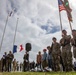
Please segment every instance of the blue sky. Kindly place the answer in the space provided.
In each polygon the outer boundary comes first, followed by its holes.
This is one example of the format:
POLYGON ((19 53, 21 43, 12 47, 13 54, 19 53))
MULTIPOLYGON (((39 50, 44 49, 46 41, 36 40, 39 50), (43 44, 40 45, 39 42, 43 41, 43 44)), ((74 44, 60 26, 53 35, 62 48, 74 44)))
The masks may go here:
MULTIPOLYGON (((37 56, 38 51, 41 51, 49 45, 51 45, 52 41, 52 37, 55 36, 57 37, 58 41, 58 43, 61 37, 61 33, 59 17, 58 7, 58 3, 57 0, 0 0, 0 38, 1 36, 0 41, 1 42, 3 32, 5 24, 6 18, 9 12, 12 12, 10 11, 15 10, 12 16, 10 17, 9 17, 7 25, 5 34, 2 46, 0 53, 0 59, 5 51, 8 53, 10 49, 12 51, 14 35, 15 29, 17 18, 19 18, 18 26, 17 30, 17 34, 15 39, 15 44, 19 46, 21 44, 23 44, 24 48, 26 46, 24 45, 28 42, 30 42, 32 45, 32 49, 30 53, 30 61, 32 61, 36 59, 36 54, 37 56)), ((69 0, 70 6, 72 9, 72 10, 73 21, 72 26, 74 30, 76 27, 76 0, 69 0)), ((65 11, 62 11, 61 13, 63 29, 66 29, 68 32, 68 34, 72 34, 71 33, 68 21, 67 16, 65 11)), ((14 54, 15 58, 19 61, 22 61, 23 60, 23 56, 25 52, 25 50, 21 52, 19 52, 14 54)))

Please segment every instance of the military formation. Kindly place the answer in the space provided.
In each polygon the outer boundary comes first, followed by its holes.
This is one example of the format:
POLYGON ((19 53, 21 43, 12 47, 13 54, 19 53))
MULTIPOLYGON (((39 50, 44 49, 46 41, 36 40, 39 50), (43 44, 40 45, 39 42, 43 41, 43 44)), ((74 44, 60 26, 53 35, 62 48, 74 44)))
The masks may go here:
MULTIPOLYGON (((29 60, 29 53, 30 52, 26 51, 23 58, 23 63, 20 64, 20 71, 24 71, 24 72, 28 71, 32 70, 30 71, 36 71, 34 70, 39 71, 50 71, 47 69, 51 69, 51 71, 66 71, 64 72, 73 71, 74 69, 74 67, 72 61, 73 63, 73 57, 74 57, 76 61, 76 30, 72 30, 72 36, 68 35, 67 36, 67 32, 66 30, 62 30, 62 37, 59 42, 57 42, 57 38, 55 37, 52 38, 52 42, 51 46, 47 46, 47 49, 43 49, 43 53, 42 55, 41 51, 39 51, 36 57, 36 64, 34 61, 30 63, 29 60), (73 54, 72 52, 73 49, 73 54), (48 49, 48 53, 47 51, 48 49)), ((5 52, 0 62, 1 65, 0 66, 1 68, 0 69, 3 73, 3 71, 7 71, 10 72, 12 70, 11 65, 12 63, 13 65, 13 71, 19 70, 18 61, 17 63, 15 58, 14 60, 14 56, 12 52, 10 50, 8 54, 6 53, 8 52, 5 52)), ((75 70, 76 68, 76 62, 75 64, 75 70)))

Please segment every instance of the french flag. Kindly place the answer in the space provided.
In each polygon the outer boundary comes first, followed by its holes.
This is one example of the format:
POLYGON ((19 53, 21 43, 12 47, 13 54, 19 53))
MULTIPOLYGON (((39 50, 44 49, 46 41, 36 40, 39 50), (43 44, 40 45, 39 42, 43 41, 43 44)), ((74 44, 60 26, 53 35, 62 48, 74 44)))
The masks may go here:
POLYGON ((13 53, 20 52, 24 50, 23 45, 20 45, 18 48, 17 45, 14 45, 13 48, 13 53))

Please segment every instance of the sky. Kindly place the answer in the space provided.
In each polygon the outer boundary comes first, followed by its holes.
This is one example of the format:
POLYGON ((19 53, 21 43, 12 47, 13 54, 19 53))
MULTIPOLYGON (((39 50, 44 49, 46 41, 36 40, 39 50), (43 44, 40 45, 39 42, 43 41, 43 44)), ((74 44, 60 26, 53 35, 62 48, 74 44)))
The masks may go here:
MULTIPOLYGON (((58 1, 56 0, 0 0, 0 44, 1 42, 3 33, 5 25, 6 19, 9 13, 13 10, 13 14, 8 19, 7 26, 6 28, 4 37, 0 53, 0 59, 4 53, 4 52, 8 52, 7 53, 11 50, 11 52, 13 48, 13 44, 15 31, 16 26, 17 18, 19 18, 18 23, 17 31, 16 35, 15 42, 14 44, 18 46, 22 44, 25 49, 25 45, 27 42, 31 43, 32 47, 31 51, 29 52, 30 54, 30 61, 36 60, 36 56, 38 52, 39 51, 43 52, 43 49, 50 45, 51 45, 52 41, 52 37, 56 37, 58 42, 61 38, 61 32, 60 23, 58 7, 58 1)), ((76 29, 76 13, 75 15, 76 11, 76 0, 69 0, 70 8, 71 6, 72 12, 73 22, 70 24, 72 24, 72 28, 75 29, 76 29)), ((61 13, 62 23, 63 29, 66 29, 69 35, 70 34, 71 36, 71 32, 69 24, 67 17, 67 15, 65 11, 62 11, 61 13)), ((14 57, 20 62, 24 61, 23 60, 23 57, 25 53, 25 50, 21 51, 23 52, 18 52, 14 54, 14 57)))

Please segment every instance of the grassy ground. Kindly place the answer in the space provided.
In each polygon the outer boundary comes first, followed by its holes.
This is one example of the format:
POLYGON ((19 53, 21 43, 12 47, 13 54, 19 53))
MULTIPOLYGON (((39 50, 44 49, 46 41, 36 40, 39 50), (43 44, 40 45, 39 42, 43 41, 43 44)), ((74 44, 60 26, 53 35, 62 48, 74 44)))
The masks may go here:
POLYGON ((0 75, 76 75, 76 72, 66 72, 68 73, 64 72, 9 72, 11 73, 3 72, 5 73, 0 73, 0 75))

